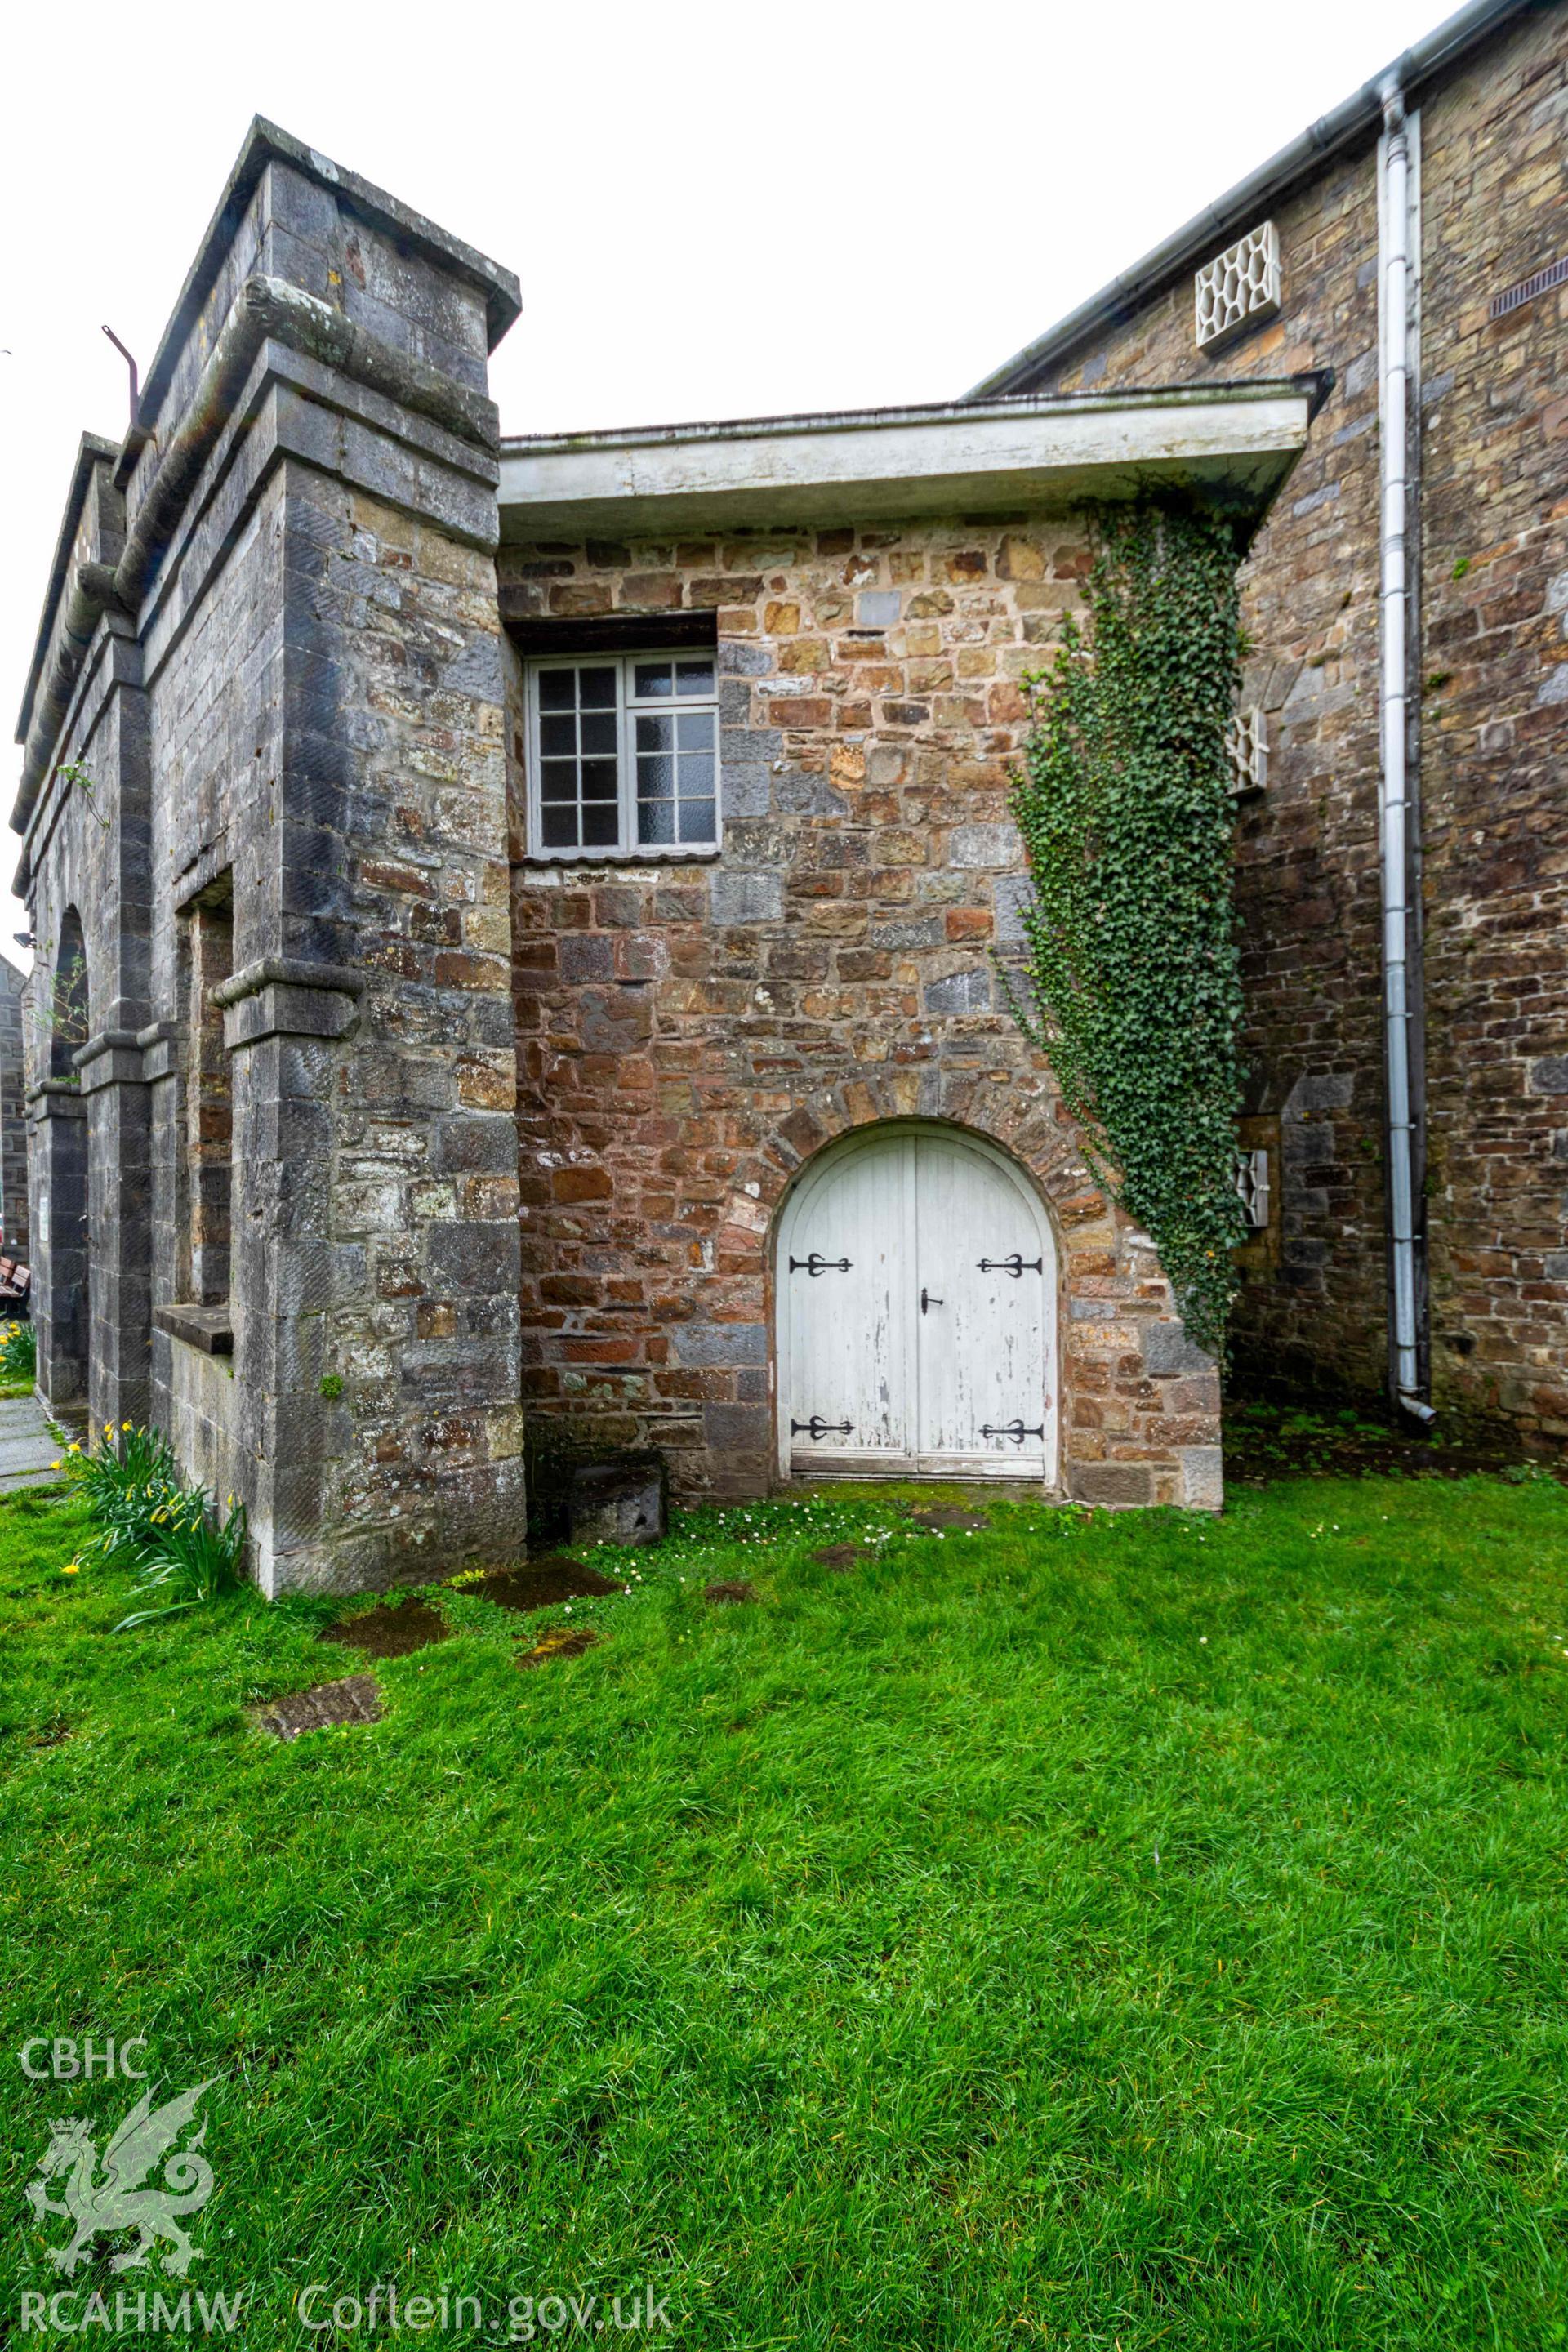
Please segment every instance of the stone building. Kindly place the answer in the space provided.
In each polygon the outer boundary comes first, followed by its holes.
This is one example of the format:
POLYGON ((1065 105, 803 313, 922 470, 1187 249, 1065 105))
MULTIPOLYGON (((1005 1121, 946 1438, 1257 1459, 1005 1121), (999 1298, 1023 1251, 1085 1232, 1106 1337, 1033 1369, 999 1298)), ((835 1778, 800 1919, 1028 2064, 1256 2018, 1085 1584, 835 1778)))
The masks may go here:
POLYGON ((1163 487, 1253 525, 1301 451, 1320 383, 1272 380, 1193 396, 1138 392, 552 441, 501 441, 485 362, 518 308, 510 274, 279 131, 256 124, 153 363, 126 442, 82 442, 23 714, 22 874, 40 961, 31 1118, 42 1391, 55 1408, 165 1426, 190 1474, 248 1505, 260 1581, 374 1584, 517 1550, 522 1534, 523 1407, 571 1446, 658 1445, 683 1494, 756 1492, 779 1475, 890 1467, 1028 1475, 1110 1501, 1218 1501, 1217 1390, 1212 1367, 1185 1343, 1153 1252, 1092 1190, 1047 1071, 996 1000, 989 948, 1016 935, 1021 874, 1006 800, 1026 671, 1079 593, 1088 501, 1163 487))
MULTIPOLYGON (((377 1585, 517 1553, 523 1533, 523 1447, 658 1447, 682 1496, 745 1495, 808 1474, 1019 1475, 1089 1500, 1215 1506, 1221 1494, 1216 1378, 1184 1337, 1153 1249, 1092 1187, 1047 1065, 1027 1045, 998 992, 1026 887, 1007 801, 1031 672, 1079 599, 1093 506, 1158 492, 1258 528, 1256 581, 1360 446, 1364 382, 1333 394, 1316 349, 1105 383, 899 411, 506 440, 487 394, 487 358, 519 304, 510 274, 339 166, 258 121, 190 273, 123 444, 82 442, 22 714, 21 877, 37 945, 29 1097, 41 1389, 56 1409, 165 1426, 191 1475, 247 1502, 261 1584, 377 1585)), ((1255 1108, 1253 1198, 1285 1202, 1259 1224, 1248 1333, 1310 1349, 1309 1274, 1325 1305, 1345 1287, 1317 1199, 1300 1141, 1356 1097, 1370 974, 1304 1015, 1303 1061, 1279 1048, 1255 1108), (1281 1181, 1269 1159, 1272 1116, 1290 1139, 1281 1181)), ((1312 844, 1333 794, 1296 780, 1283 740, 1244 848, 1254 993, 1298 966, 1344 871, 1353 896, 1376 845, 1361 819, 1312 844), (1260 824, 1283 866, 1264 899, 1260 824)), ((1351 1328, 1373 1379, 1382 1265, 1361 1303, 1321 1317, 1324 1361, 1351 1328)), ((1302 627, 1360 574, 1302 586, 1302 627)))
POLYGON ((1549 1446, 1568 1439, 1568 817, 1563 767, 1568 665, 1568 10, 1484 1, 1470 6, 975 389, 973 397, 1156 384, 1213 387, 1268 372, 1331 367, 1338 387, 1298 470, 1254 545, 1244 609, 1253 648, 1244 701, 1260 783, 1240 808, 1238 862, 1254 1089, 1246 1139, 1273 1162, 1272 1214, 1254 1244, 1236 1334, 1252 1370, 1337 1391, 1409 1392, 1449 1427, 1484 1418, 1549 1446), (1382 933, 1399 899, 1407 909, 1410 1206, 1396 1198, 1385 1034, 1392 975, 1382 933), (1402 887, 1385 891, 1379 789, 1391 772, 1379 734, 1391 601, 1405 640, 1402 887), (1403 478, 1407 579, 1394 594, 1379 522, 1390 471, 1403 478), (1388 283, 1404 256, 1405 352, 1390 352, 1388 283), (1405 358, 1404 441, 1384 430, 1394 358, 1405 358), (1394 1284, 1402 1254, 1409 1279, 1403 1374, 1394 1284))
POLYGON ((1020 679, 1042 662, 1088 567, 1081 500, 1174 476, 1238 498, 1262 440, 1295 445, 1319 387, 1258 384, 1243 409, 1026 401, 977 415, 949 409, 503 444, 499 601, 507 627, 522 1228, 523 1395, 535 1413, 665 1452, 683 1493, 754 1494, 779 1474, 1026 1475, 1104 1503, 1218 1502, 1220 1475, 1215 1370, 1184 1339, 1152 1250, 1095 1191, 1050 1075, 1004 1003, 992 950, 1016 947, 1024 882, 1008 790, 1027 709, 1020 679), (623 755, 590 800, 589 730, 623 755))

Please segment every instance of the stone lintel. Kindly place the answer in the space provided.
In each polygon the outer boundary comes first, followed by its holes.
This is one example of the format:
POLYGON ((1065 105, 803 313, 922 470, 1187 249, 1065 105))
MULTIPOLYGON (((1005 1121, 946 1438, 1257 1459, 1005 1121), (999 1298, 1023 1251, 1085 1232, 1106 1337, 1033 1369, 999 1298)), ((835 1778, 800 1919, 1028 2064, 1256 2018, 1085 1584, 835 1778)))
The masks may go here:
POLYGON ((226 1302, 216 1305, 178 1304, 154 1307, 152 1318, 156 1328, 211 1356, 231 1356, 234 1339, 230 1307, 226 1302))

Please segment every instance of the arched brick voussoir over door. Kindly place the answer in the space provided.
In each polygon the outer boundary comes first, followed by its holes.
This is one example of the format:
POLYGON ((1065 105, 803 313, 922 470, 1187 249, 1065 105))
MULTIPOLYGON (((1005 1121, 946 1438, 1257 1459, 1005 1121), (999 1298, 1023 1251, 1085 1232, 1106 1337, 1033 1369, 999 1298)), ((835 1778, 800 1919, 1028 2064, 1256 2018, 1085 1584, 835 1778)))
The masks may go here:
POLYGON ((780 1216, 804 1176, 834 1146, 879 1124, 916 1123, 974 1137, 1006 1155, 1038 1197, 1057 1255, 1058 1488, 1087 1502, 1215 1504, 1219 1498, 1218 1385, 1212 1366, 1187 1345, 1153 1248, 1097 1190, 1046 1064, 1016 1054, 1005 1067, 966 1072, 878 1065, 819 1087, 734 1096, 712 1115, 705 1171, 677 1135, 584 1121, 574 1133, 539 1111, 552 1165, 529 1165, 538 1207, 524 1219, 524 1400, 532 1414, 565 1423, 581 1443, 655 1445, 666 1454, 678 1499, 740 1499, 765 1492, 780 1475, 774 1259, 780 1216), (648 1168, 662 1197, 650 1216, 648 1168))
MULTIPOLYGON (((1076 1497, 1114 1505, 1142 1502, 1211 1505, 1219 1497, 1218 1384, 1213 1369, 1184 1339, 1170 1288, 1151 1243, 1097 1188, 1048 1071, 954 1076, 934 1085, 931 1075, 886 1068, 811 1094, 796 1103, 752 1149, 740 1153, 716 1233, 711 1276, 692 1299, 696 1316, 719 1318, 731 1326, 736 1352, 772 1362, 778 1310, 774 1248, 784 1209, 804 1178, 839 1140, 880 1123, 914 1122, 973 1136, 1001 1150, 1021 1170, 1039 1197, 1057 1245, 1059 1281, 1060 1487, 1076 1497)), ((780 1465, 757 1417, 736 1457, 714 1463, 714 1488, 739 1493, 780 1465)))

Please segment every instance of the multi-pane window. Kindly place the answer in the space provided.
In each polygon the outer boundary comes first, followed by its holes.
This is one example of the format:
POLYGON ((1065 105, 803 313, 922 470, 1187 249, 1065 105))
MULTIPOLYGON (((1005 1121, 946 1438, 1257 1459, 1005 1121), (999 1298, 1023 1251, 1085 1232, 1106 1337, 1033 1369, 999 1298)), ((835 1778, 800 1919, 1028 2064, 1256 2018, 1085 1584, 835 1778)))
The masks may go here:
POLYGON ((714 848, 719 837, 716 664, 710 651, 538 660, 530 669, 531 842, 536 854, 548 857, 672 855, 714 848))

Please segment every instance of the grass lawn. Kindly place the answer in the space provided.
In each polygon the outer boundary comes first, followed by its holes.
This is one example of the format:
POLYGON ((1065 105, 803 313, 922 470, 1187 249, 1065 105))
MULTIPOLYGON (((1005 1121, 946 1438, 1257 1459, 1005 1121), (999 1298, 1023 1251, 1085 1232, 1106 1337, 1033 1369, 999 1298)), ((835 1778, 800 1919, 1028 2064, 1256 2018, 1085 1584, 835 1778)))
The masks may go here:
MULTIPOLYGON (((82 1532, 76 1506, 26 1493, 0 1507, 5 2039, 142 2037, 165 2093, 215 2078, 205 2151, 216 2177, 189 2284, 247 2297, 235 2340, 261 2351, 391 2339, 299 2323, 292 2299, 313 2281, 339 2294, 479 2297, 438 2340, 582 2342, 569 2308, 651 2287, 680 2346, 906 2347, 1535 2347, 1568 2342, 1568 1492, 1548 1482, 1285 1481, 1237 1496, 1225 1519, 1073 1514, 993 1499, 984 1532, 917 1530, 897 1489, 689 1517, 658 1552, 596 1557, 641 1579, 628 1593, 519 1618, 463 1590, 441 1596, 457 1637, 376 1666, 385 1717, 279 1744, 247 1711, 366 1663, 316 1638, 329 1605, 239 1598, 116 1638, 130 1575, 61 1572, 82 1532), (582 1655, 518 1671, 543 1627, 590 1624, 604 1637, 582 1655), (757 1601, 710 1606, 705 1584, 749 1579, 757 1601), (868 1556, 840 1573, 812 1552, 855 1541, 868 1556)), ((23 2342, 108 2340, 19 2330, 22 2291, 58 2292, 44 2254, 68 2229, 23 2200, 57 2114, 90 2112, 101 2148, 138 2086, 28 2082, 13 2058, 0 2073, 6 2248, 0 2318, 23 2342)), ((110 2278, 106 2241, 74 2290, 179 2289, 156 2272, 110 2278)))

